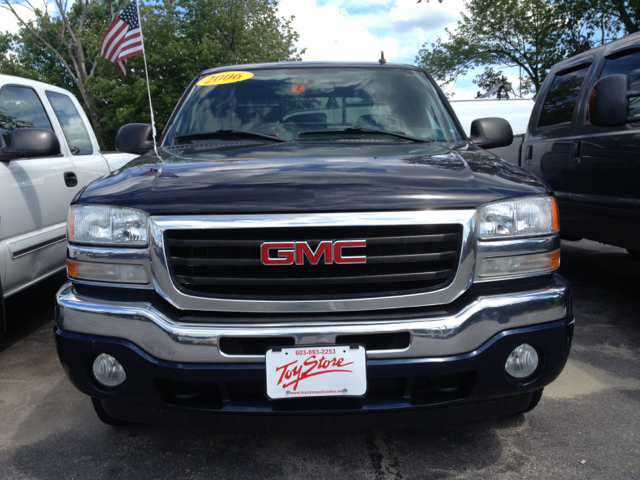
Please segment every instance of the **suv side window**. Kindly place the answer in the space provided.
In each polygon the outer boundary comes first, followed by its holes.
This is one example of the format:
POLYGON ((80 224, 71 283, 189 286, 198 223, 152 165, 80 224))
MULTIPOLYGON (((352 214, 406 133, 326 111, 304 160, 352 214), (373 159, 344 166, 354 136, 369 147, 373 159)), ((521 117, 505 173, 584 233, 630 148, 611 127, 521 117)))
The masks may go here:
POLYGON ((51 124, 42 104, 36 92, 31 88, 16 86, 6 86, 0 92, 0 132, 6 146, 11 146, 11 134, 14 129, 27 128, 40 128, 53 130, 51 124))
MULTIPOLYGON (((640 90, 640 50, 636 50, 631 52, 626 51, 622 55, 618 55, 607 59, 599 78, 609 75, 616 74, 625 74, 629 76, 631 90, 640 90)), ((629 115, 636 118, 640 121, 640 97, 629 98, 629 115)))
POLYGON ((579 67, 556 74, 555 78, 545 100, 540 117, 538 126, 541 127, 570 122, 574 111, 581 88, 590 65, 581 65, 579 67))
POLYGON ((60 123, 66 138, 69 147, 73 155, 90 155, 94 152, 91 142, 83 121, 73 103, 69 97, 63 94, 47 91, 46 94, 60 123))

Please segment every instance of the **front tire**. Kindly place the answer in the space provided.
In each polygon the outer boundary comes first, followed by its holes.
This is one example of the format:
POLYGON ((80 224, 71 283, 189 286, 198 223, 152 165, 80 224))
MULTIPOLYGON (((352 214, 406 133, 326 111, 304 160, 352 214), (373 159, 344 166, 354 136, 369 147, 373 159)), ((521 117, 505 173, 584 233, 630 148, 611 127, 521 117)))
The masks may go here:
POLYGON ((521 412, 523 414, 527 413, 535 409, 539 402, 542 396, 543 392, 543 388, 540 389, 535 391, 534 391, 530 402, 526 409, 521 412))
POLYGON ((113 417, 107 413, 103 405, 101 400, 91 397, 93 407, 99 419, 105 424, 111 426, 119 427, 128 426, 135 426, 139 424, 131 422, 124 421, 113 417))

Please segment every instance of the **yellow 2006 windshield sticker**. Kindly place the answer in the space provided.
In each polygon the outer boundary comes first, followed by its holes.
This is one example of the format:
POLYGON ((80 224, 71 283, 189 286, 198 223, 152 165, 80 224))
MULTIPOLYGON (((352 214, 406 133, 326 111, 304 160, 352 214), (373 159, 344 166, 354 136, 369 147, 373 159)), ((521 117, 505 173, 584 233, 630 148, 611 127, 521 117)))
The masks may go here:
POLYGON ((249 72, 234 71, 230 72, 224 72, 208 76, 198 82, 197 85, 202 86, 206 86, 230 83, 234 83, 252 78, 254 74, 249 72))

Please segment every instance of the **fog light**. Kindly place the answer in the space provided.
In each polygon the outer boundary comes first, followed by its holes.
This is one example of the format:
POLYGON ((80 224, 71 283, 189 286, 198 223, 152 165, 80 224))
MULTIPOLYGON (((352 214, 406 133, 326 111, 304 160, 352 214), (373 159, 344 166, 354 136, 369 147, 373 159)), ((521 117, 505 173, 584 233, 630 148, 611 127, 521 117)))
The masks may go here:
POLYGON ((531 376, 537 369, 539 361, 538 355, 535 349, 526 343, 519 346, 510 353, 505 365, 505 369, 508 374, 518 379, 522 379, 531 376))
POLYGON ((126 375, 123 366, 113 357, 107 354, 103 353, 96 357, 93 363, 93 373, 97 381, 101 384, 108 387, 114 387, 119 385, 126 380, 126 375))

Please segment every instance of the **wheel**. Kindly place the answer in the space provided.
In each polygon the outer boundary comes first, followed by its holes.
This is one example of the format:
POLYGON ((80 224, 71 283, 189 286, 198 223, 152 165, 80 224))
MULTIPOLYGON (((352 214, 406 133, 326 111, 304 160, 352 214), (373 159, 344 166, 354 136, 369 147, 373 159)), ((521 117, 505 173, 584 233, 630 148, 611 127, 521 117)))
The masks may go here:
POLYGON ((522 414, 527 413, 533 410, 538 404, 541 398, 543 393, 543 389, 539 389, 539 390, 534 391, 530 402, 526 409, 521 412, 522 414))
POLYGON ((627 252, 636 260, 640 260, 640 250, 632 249, 627 249, 627 252))
POLYGON ((107 425, 120 427, 125 426, 134 426, 138 425, 137 423, 129 422, 122 420, 117 419, 108 414, 104 408, 101 400, 95 398, 91 398, 94 409, 98 417, 101 421, 107 425))

